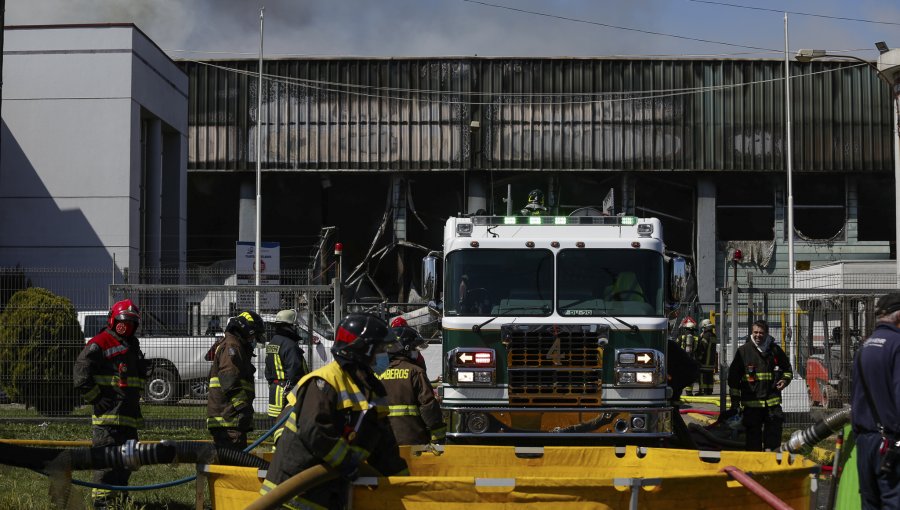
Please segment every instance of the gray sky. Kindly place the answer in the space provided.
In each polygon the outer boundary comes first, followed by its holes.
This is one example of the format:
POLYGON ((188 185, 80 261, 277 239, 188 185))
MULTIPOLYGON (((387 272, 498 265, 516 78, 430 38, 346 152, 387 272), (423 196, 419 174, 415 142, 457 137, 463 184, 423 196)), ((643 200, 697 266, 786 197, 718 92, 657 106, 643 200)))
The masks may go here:
POLYGON ((819 48, 853 53, 864 58, 875 59, 874 41, 886 41, 890 47, 900 47, 900 0, 724 0, 720 2, 684 0, 250 0, 6 0, 6 25, 80 23, 133 22, 174 58, 226 58, 257 55, 259 44, 259 6, 265 5, 265 55, 440 56, 447 55, 518 56, 689 55, 733 55, 739 57, 781 56, 742 46, 784 51, 783 14, 759 9, 790 10, 790 49, 819 48), (883 24, 826 18, 821 16, 851 18, 892 23, 883 24), (642 33, 635 30, 668 34, 678 37, 642 33), (688 38, 724 43, 693 41, 688 38))

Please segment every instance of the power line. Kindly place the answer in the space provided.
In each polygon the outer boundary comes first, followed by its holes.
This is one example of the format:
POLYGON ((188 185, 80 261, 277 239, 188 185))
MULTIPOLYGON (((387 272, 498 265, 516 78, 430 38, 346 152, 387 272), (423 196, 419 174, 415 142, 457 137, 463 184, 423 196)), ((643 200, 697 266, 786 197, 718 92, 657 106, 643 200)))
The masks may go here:
MULTIPOLYGON (((571 101, 541 101, 533 102, 517 101, 515 105, 526 106, 608 104, 652 100, 710 92, 725 91, 742 87, 783 81, 784 77, 728 84, 677 89, 659 89, 646 91, 563 93, 509 93, 425 90, 417 89, 388 88, 330 82, 324 82, 264 74, 268 81, 287 85, 300 86, 324 92, 343 94, 350 96, 384 100, 411 101, 420 101, 451 105, 476 105, 489 106, 498 104, 494 101, 469 101, 412 97, 414 95, 435 95, 453 97, 485 96, 492 97, 498 96, 527 99, 540 98, 559 98, 572 97, 571 101), (375 94, 348 90, 353 88, 397 94, 406 94, 409 96, 375 94), (599 96, 600 99, 581 100, 581 98, 599 96), (626 96, 624 97, 603 97, 605 96, 626 96)), ((850 68, 868 66, 860 63, 803 74, 793 74, 790 79, 801 79, 813 75, 837 72, 850 68)), ((199 64, 243 75, 258 76, 258 73, 228 67, 200 61, 193 61, 199 64)))
POLYGON ((883 21, 827 15, 811 13, 759 7, 735 4, 710 0, 687 0, 690 2, 716 5, 743 9, 763 11, 779 13, 785 13, 794 15, 823 18, 828 19, 866 23, 877 24, 900 26, 900 22, 883 21))
POLYGON ((778 50, 770 48, 760 47, 692 37, 621 26, 581 19, 563 16, 554 14, 511 7, 486 2, 478 0, 461 0, 461 1, 499 9, 503 9, 516 12, 585 24, 651 35, 667 37, 697 42, 749 49, 760 50, 768 52, 777 52, 778 50))

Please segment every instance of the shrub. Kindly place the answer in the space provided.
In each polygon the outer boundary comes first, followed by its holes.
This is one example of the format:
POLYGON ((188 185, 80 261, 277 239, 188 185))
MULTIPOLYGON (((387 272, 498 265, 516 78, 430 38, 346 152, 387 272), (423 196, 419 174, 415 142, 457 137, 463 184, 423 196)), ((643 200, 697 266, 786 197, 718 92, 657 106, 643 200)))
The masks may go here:
POLYGON ((85 343, 74 308, 68 299, 41 288, 29 288, 15 293, 9 300, 0 316, 0 383, 3 389, 12 400, 35 408, 43 415, 69 415, 78 401, 72 382, 74 361, 85 343))

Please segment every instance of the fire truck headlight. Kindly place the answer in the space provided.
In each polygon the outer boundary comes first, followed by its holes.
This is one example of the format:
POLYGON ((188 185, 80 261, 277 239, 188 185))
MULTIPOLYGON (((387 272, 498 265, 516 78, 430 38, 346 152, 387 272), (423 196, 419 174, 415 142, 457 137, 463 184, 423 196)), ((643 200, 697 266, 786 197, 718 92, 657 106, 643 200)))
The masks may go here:
POLYGON ((618 381, 616 381, 620 384, 633 384, 636 379, 636 372, 618 372, 618 381))
POLYGON ((636 372, 636 382, 638 383, 649 384, 654 382, 654 374, 650 372, 636 372))

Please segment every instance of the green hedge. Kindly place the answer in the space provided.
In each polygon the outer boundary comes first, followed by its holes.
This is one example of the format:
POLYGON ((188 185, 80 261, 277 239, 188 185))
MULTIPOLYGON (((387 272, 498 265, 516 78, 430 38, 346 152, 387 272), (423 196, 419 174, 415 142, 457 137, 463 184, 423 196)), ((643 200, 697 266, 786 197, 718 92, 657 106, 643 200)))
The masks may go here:
POLYGON ((35 407, 43 416, 68 415, 79 402, 73 387, 73 364, 84 344, 84 338, 74 308, 68 299, 41 288, 29 288, 16 293, 10 298, 0 316, 0 385, 13 401, 35 407))

